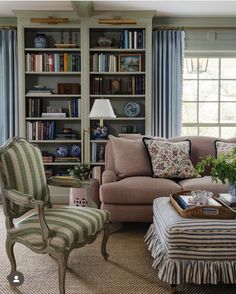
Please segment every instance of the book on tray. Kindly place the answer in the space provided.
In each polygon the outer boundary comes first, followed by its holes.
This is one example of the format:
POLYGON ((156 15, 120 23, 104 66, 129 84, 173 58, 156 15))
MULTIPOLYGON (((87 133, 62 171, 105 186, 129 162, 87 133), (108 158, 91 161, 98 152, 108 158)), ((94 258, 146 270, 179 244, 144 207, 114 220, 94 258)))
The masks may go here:
MULTIPOLYGON (((186 209, 195 207, 200 205, 202 204, 197 204, 192 202, 193 197, 191 196, 184 195, 180 195, 177 199, 177 201, 179 205, 182 209, 186 209)), ((208 204, 204 204, 204 205, 215 206, 222 206, 221 204, 214 199, 213 198, 209 198, 208 200, 208 204)))

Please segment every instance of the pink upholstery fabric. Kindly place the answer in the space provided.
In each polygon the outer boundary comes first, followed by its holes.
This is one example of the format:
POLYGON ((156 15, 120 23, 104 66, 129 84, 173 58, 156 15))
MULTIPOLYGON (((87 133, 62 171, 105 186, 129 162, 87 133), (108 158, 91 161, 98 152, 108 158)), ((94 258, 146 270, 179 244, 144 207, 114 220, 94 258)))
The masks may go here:
POLYGON ((102 175, 102 183, 104 184, 109 183, 116 182, 117 178, 115 173, 113 171, 109 170, 105 170, 102 175))
POLYGON ((214 194, 214 196, 218 196, 220 192, 221 193, 227 193, 228 191, 228 186, 223 184, 220 182, 218 183, 212 182, 212 180, 210 176, 204 176, 206 177, 198 178, 186 179, 179 182, 178 184, 185 190, 203 190, 212 191, 214 194))
POLYGON ((118 204, 151 204, 156 197, 161 196, 168 196, 172 193, 174 193, 181 190, 181 188, 178 184, 173 181, 168 179, 164 179, 148 177, 131 177, 120 180, 119 182, 105 184, 100 187, 100 198, 103 203, 118 204))
POLYGON ((113 222, 152 222, 153 218, 153 209, 152 204, 150 205, 124 205, 114 204, 116 205, 110 204, 105 204, 103 203, 101 207, 103 209, 107 209, 110 213, 110 221, 113 222))
POLYGON ((113 136, 108 136, 111 143, 113 152, 114 167, 119 178, 123 178, 133 176, 151 176, 152 174, 151 167, 147 152, 145 147, 141 139, 133 140, 125 138, 117 138, 113 136))
POLYGON ((99 196, 99 187, 100 187, 98 179, 96 179, 92 178, 91 180, 90 178, 91 192, 91 197, 97 205, 99 209, 100 205, 101 207, 101 202, 99 196))

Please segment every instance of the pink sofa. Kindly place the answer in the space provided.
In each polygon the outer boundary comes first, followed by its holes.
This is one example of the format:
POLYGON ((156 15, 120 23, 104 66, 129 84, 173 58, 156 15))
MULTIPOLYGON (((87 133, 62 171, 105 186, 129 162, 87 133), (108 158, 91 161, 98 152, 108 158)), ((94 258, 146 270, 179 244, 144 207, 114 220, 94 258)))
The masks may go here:
MULTIPOLYGON (((152 209, 153 200, 158 197, 164 196, 168 196, 183 189, 205 189, 213 192, 216 196, 220 193, 224 193, 228 191, 228 187, 220 183, 213 183, 211 178, 207 172, 205 176, 201 178, 194 178, 175 181, 170 179, 154 178, 151 175, 151 167, 150 162, 143 162, 143 165, 150 164, 150 175, 143 175, 136 169, 135 175, 133 175, 126 177, 119 177, 114 163, 116 155, 113 151, 114 142, 112 143, 109 141, 106 148, 105 163, 105 170, 102 176, 102 184, 100 188, 100 193, 101 207, 111 212, 111 221, 118 222, 147 222, 152 221, 153 214, 152 209)), ((199 136, 193 136, 191 137, 180 137, 169 139, 167 141, 178 142, 187 139, 191 140, 191 162, 195 165, 199 162, 201 158, 205 158, 207 155, 211 155, 215 156, 215 147, 214 143, 218 138, 199 136)), ((128 150, 123 150, 123 156, 128 167, 137 165, 134 161, 130 162, 129 159, 132 155, 132 146, 130 143, 128 150)), ((236 138, 228 140, 226 142, 236 142, 236 138)), ((147 155, 147 157, 142 158, 142 160, 149 160, 147 155)), ((125 140, 124 138, 118 140, 125 140)))

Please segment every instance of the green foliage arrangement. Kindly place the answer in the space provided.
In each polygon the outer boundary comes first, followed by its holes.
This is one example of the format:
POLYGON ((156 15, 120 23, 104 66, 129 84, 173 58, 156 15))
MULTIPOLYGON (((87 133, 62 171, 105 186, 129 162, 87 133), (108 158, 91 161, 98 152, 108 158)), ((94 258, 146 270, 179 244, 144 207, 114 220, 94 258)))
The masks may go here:
POLYGON ((79 163, 79 164, 74 167, 74 168, 69 171, 69 175, 75 178, 77 178, 82 181, 88 179, 89 179, 90 172, 91 170, 90 166, 86 163, 79 163))
POLYGON ((198 176, 203 174, 203 171, 204 173, 206 167, 210 167, 211 171, 210 170, 210 174, 213 180, 217 182, 218 180, 222 181, 222 183, 231 185, 236 183, 236 148, 235 148, 230 152, 225 154, 221 154, 216 158, 209 156, 205 159, 198 163, 196 167, 196 173, 198 176))

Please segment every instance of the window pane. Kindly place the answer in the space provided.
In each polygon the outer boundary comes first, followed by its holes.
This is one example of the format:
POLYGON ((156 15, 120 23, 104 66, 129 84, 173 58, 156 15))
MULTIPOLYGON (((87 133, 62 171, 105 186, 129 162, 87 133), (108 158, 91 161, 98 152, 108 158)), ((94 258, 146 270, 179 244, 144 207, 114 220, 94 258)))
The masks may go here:
POLYGON ((221 137, 224 138, 229 138, 236 137, 236 127, 222 127, 221 130, 221 137))
POLYGON ((199 100, 202 101, 218 101, 218 88, 219 86, 218 81, 212 81, 208 80, 210 81, 199 81, 199 100))
POLYGON ((208 136, 219 137, 219 127, 210 127, 206 126, 208 127, 200 127, 199 130, 199 135, 204 136, 208 136))
POLYGON ((197 121, 197 103, 183 103, 182 112, 182 122, 185 123, 196 123, 197 121))
POLYGON ((198 132, 197 127, 182 127, 181 134, 183 136, 193 136, 198 135, 198 132))
POLYGON ((184 81, 183 90, 183 101, 196 101, 197 99, 197 81, 184 81))
POLYGON ((184 74, 183 78, 186 79, 196 79, 197 77, 197 58, 185 58, 184 63, 184 74))
POLYGON ((221 81, 221 100, 224 101, 236 101, 236 80, 234 81, 221 81))
POLYGON ((219 59, 217 58, 199 58, 199 79, 218 79, 219 77, 219 59))
POLYGON ((217 123, 218 121, 218 103, 199 103, 199 122, 202 123, 217 123))
POLYGON ((236 78, 236 58, 222 58, 221 61, 221 78, 227 78, 232 79, 236 78))
POLYGON ((221 123, 236 123, 236 103, 221 103, 221 123))

